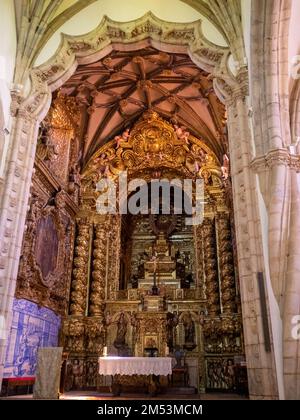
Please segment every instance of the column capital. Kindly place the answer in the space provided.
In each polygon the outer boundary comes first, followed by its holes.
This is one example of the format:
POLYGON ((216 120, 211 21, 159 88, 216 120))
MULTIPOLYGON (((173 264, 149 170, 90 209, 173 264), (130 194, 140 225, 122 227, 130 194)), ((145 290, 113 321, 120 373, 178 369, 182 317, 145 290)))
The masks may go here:
POLYGON ((256 157, 252 160, 251 165, 252 169, 257 173, 263 172, 264 171, 275 166, 285 166, 290 168, 296 171, 296 172, 300 172, 300 155, 296 154, 291 154, 288 149, 275 149, 270 151, 264 155, 256 157))
POLYGON ((234 76, 230 74, 228 69, 215 73, 214 86, 217 94, 223 98, 223 101, 226 105, 228 107, 236 104, 237 100, 245 100, 246 97, 249 96, 249 86, 248 69, 245 65, 239 69, 238 73, 234 76))

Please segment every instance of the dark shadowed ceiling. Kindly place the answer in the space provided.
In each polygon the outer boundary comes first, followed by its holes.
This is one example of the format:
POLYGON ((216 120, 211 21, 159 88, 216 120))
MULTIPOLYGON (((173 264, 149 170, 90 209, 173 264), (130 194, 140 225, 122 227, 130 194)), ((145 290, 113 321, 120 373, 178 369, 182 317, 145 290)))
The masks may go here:
POLYGON ((222 154, 227 153, 226 146, 226 135, 224 135, 225 109, 214 93, 211 80, 208 74, 197 67, 186 54, 174 54, 162 52, 150 47, 136 51, 114 51, 104 58, 93 64, 80 65, 73 76, 61 88, 62 93, 76 97, 77 101, 83 105, 84 113, 85 132, 83 157, 86 162, 101 145, 112 139, 134 123, 147 109, 151 108, 168 120, 179 125, 184 125, 195 136, 203 139, 222 161, 222 154))

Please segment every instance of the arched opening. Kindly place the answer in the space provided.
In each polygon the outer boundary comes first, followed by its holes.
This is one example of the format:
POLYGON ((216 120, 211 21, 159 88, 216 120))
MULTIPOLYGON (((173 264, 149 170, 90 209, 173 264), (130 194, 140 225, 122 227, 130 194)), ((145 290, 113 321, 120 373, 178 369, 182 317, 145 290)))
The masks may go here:
POLYGON ((159 195, 155 198, 149 182, 137 192, 147 198, 147 206, 141 208, 139 214, 127 214, 122 217, 120 274, 119 290, 142 289, 145 294, 150 293, 154 284, 154 275, 151 271, 151 266, 150 262, 155 260, 159 247, 162 261, 161 267, 158 267, 155 279, 155 285, 159 288, 170 288, 169 293, 174 293, 174 289, 195 287, 195 257, 192 225, 186 225, 185 220, 190 214, 185 213, 185 207, 189 210, 192 206, 191 197, 188 197, 180 187, 175 185, 170 185, 168 181, 152 180, 153 183, 157 182, 161 186, 159 190, 154 187, 155 191, 159 191, 159 195))
MULTIPOLYGON (((106 385, 105 379, 97 375, 98 355, 109 345, 111 351, 120 351, 120 342, 135 355, 144 355, 149 343, 154 343, 159 355, 165 356, 170 343, 186 349, 190 380, 190 386, 202 391, 208 388, 234 390, 235 383, 222 379, 213 382, 209 377, 212 367, 224 370, 235 357, 237 363, 244 355, 237 271, 232 235, 232 222, 224 107, 216 96, 207 70, 200 70, 181 47, 172 47, 170 53, 140 41, 139 49, 135 46, 116 48, 108 54, 101 53, 78 66, 76 71, 53 96, 53 103, 40 132, 36 160, 37 173, 34 198, 40 202, 37 209, 31 204, 29 219, 34 229, 28 230, 24 239, 23 253, 34 237, 40 214, 45 209, 59 216, 66 249, 54 279, 56 296, 46 283, 41 286, 38 274, 44 271, 35 255, 30 260, 22 259, 16 295, 18 299, 37 300, 63 317, 61 343, 69 354, 69 387, 77 389, 106 385), (104 215, 97 212, 97 182, 110 179, 115 185, 118 175, 125 170, 130 181, 137 177, 146 180, 179 177, 193 181, 202 180, 205 185, 205 199, 204 222, 196 226, 178 229, 177 240, 163 237, 157 227, 165 224, 154 218, 152 229, 159 231, 148 247, 162 248, 161 254, 168 258, 162 265, 176 267, 171 273, 171 289, 151 296, 140 292, 147 289, 147 278, 138 279, 138 287, 128 288, 133 267, 121 253, 122 245, 121 217, 115 214, 104 215), (121 339, 118 331, 121 317, 127 328, 121 339), (40 181, 47 173, 48 191, 40 181), (66 274, 69 280, 68 285, 64 280, 66 274), (33 275, 28 277, 30 269, 33 275)), ((163 268, 158 274, 163 276, 161 285, 166 286, 170 268, 163 268)), ((148 279, 154 280, 153 263, 148 279)))

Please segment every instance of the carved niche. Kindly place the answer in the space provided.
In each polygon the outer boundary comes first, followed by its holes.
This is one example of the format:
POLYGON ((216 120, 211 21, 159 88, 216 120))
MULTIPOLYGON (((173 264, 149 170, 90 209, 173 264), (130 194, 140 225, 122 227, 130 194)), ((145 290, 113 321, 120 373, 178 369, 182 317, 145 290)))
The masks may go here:
POLYGON ((63 199, 63 193, 58 193, 53 204, 45 204, 44 200, 37 195, 33 195, 30 209, 27 218, 27 229, 24 236, 22 252, 19 269, 16 293, 16 297, 28 299, 35 302, 40 305, 48 307, 58 313, 64 314, 66 302, 68 283, 66 280, 66 273, 71 245, 70 241, 71 233, 71 223, 69 217, 63 211, 61 207, 63 199))

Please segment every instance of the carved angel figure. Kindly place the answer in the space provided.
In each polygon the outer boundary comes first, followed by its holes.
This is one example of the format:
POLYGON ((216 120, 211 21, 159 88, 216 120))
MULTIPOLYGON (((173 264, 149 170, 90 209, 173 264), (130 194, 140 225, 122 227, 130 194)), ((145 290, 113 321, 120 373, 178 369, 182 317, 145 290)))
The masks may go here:
POLYGON ((179 126, 176 124, 174 124, 174 126, 177 137, 180 141, 179 143, 180 143, 185 150, 189 153, 190 151, 188 146, 189 142, 188 140, 190 135, 190 132, 185 129, 187 128, 183 126, 179 126))
POLYGON ((176 131, 177 137, 183 140, 187 143, 188 143, 188 139, 190 134, 190 132, 186 130, 186 127, 182 126, 174 125, 174 127, 176 131))
POLYGON ((115 136, 116 146, 117 150, 119 148, 122 142, 127 142, 129 138, 130 134, 129 133, 129 129, 127 129, 120 135, 115 136))
POLYGON ((225 154, 224 153, 223 160, 223 166, 221 167, 222 173, 222 178, 225 180, 227 180, 229 176, 230 171, 230 167, 229 164, 230 164, 228 156, 225 154))

